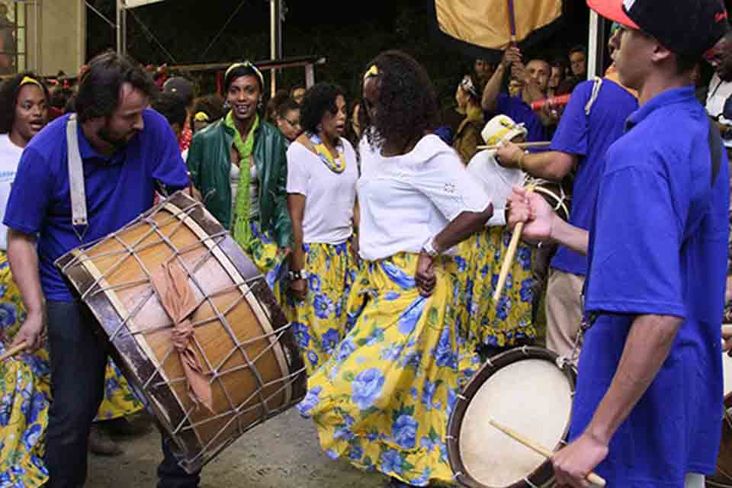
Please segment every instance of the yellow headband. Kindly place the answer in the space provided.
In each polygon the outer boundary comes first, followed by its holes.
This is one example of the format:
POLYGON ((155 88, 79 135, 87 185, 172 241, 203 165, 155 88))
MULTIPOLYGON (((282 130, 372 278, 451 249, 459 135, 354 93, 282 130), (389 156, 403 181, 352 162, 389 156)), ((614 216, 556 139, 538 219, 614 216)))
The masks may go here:
POLYGON ((235 69, 240 68, 249 68, 253 70, 260 82, 262 89, 264 89, 264 79, 263 75, 259 69, 252 63, 248 61, 237 63, 231 65, 226 71, 224 77, 228 77, 231 72, 235 69))
POLYGON ((378 76, 380 73, 378 67, 374 64, 368 69, 364 75, 364 80, 368 78, 378 76))
POLYGON ((19 85, 19 88, 25 85, 32 84, 37 86, 43 90, 43 85, 37 80, 28 76, 24 76, 21 81, 19 85))
POLYGON ((200 111, 194 114, 194 121, 199 122, 209 122, 209 116, 204 112, 200 111))

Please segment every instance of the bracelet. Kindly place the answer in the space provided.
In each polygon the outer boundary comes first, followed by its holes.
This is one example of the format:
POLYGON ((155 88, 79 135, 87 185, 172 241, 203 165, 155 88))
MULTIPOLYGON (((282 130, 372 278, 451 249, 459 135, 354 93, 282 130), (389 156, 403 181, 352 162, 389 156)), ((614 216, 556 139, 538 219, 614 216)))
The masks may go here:
POLYGON ((519 149, 520 153, 517 163, 519 169, 523 171, 523 160, 525 156, 526 153, 523 150, 519 149))
POLYGON ((289 281, 294 281, 303 280, 307 279, 308 273, 304 270, 301 270, 297 271, 289 271, 288 273, 288 277, 289 281))
POLYGON ((422 248, 422 252, 432 258, 438 257, 440 253, 434 246, 434 238, 430 238, 425 244, 422 248))

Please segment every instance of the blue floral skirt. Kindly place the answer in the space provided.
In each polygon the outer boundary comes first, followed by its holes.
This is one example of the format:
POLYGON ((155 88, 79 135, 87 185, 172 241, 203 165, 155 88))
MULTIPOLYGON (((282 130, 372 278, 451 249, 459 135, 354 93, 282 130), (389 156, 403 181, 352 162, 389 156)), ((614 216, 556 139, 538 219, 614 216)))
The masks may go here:
POLYGON ((303 245, 306 256, 305 269, 308 274, 308 290, 306 298, 301 301, 292 299, 293 318, 292 327, 298 344, 302 352, 307 372, 310 375, 329 358, 346 333, 346 308, 348 296, 357 272, 357 262, 349 242, 334 245, 318 243, 303 245))
POLYGON ((463 370, 461 362, 471 363, 472 359, 461 354, 453 304, 454 279, 443 263, 436 265, 437 284, 432 297, 426 298, 419 296, 414 279, 418 258, 417 254, 400 254, 384 260, 365 263, 350 293, 347 309, 347 335, 335 349, 333 356, 318 369, 309 380, 309 392, 299 406, 301 414, 312 417, 317 428, 322 447, 331 458, 345 458, 361 469, 380 472, 416 486, 426 486, 431 482, 452 483, 452 472, 448 464, 445 440, 449 415, 456 399, 463 370))

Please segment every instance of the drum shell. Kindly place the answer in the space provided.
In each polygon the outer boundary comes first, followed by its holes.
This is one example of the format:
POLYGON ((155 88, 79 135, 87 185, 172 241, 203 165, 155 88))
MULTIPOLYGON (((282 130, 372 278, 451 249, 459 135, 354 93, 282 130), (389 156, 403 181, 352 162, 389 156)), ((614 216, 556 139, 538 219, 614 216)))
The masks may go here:
MULTIPOLYGON (((550 461, 543 462, 533 473, 527 473, 526 478, 529 484, 522 480, 508 486, 502 487, 487 486, 471 476, 463 462, 460 450, 460 430, 471 399, 475 396, 486 381, 496 372, 508 365, 524 359, 540 359, 553 363, 558 367, 560 359, 556 354, 546 349, 535 347, 523 347, 507 351, 494 357, 476 373, 458 398, 449 419, 447 443, 448 458, 456 480, 460 485, 470 488, 518 488, 549 487, 554 485, 554 477, 553 468, 550 461)), ((560 369, 564 374, 573 392, 577 375, 571 364, 564 364, 560 369)), ((568 433, 568 425, 559 444, 555 446, 546 446, 556 450, 564 446, 568 433)))
POLYGON ((155 416, 160 428, 171 437, 183 468, 190 472, 196 471, 247 430, 296 404, 305 395, 306 383, 302 361, 286 319, 260 273, 222 226, 197 202, 181 193, 177 193, 111 236, 73 251, 60 258, 56 264, 97 320, 100 332, 110 340, 112 354, 133 388, 140 393, 155 416), (212 386, 215 407, 213 413, 196 406, 186 392, 186 385, 179 360, 168 343, 172 323, 160 305, 149 281, 149 271, 177 252, 170 249, 176 242, 184 248, 180 260, 191 272, 197 262, 201 267, 189 277, 202 302, 192 316, 192 322, 211 322, 196 326, 196 351, 212 386), (218 319, 223 331, 228 331, 231 341, 215 334, 217 304, 225 303, 230 309, 218 319), (138 247, 132 244, 156 224, 162 230, 141 240, 138 247), (165 225, 175 226, 175 235, 165 235, 165 225), (126 261, 109 264, 115 253, 126 261))

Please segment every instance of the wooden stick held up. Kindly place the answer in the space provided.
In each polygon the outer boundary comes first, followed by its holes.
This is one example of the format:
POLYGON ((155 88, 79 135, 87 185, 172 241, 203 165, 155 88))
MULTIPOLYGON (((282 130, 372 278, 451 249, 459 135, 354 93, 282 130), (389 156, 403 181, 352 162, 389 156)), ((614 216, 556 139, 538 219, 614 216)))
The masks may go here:
MULTIPOLYGON (((549 449, 539 444, 532 440, 525 437, 513 430, 499 423, 492 419, 488 419, 489 424, 521 444, 548 459, 552 457, 554 453, 549 449)), ((602 487, 606 487, 606 481, 596 473, 592 472, 587 475, 586 480, 594 485, 602 487)))
MULTIPOLYGON (((522 149, 531 148, 540 148, 547 147, 551 145, 551 141, 540 141, 538 142, 515 143, 515 145, 522 149)), ((495 150, 499 148, 499 145, 480 145, 476 147, 479 150, 495 150)))
MULTIPOLYGON (((493 295, 493 300, 497 303, 501 297, 510 271, 510 267, 514 259, 524 226, 524 222, 520 222, 515 226, 506 254, 502 263, 496 288, 493 295)), ((527 192, 533 192, 533 185, 529 185, 527 188, 527 192)))
POLYGON ((0 363, 1 363, 14 356, 18 354, 26 349, 28 344, 24 341, 11 348, 10 348, 4 353, 0 356, 0 363))

